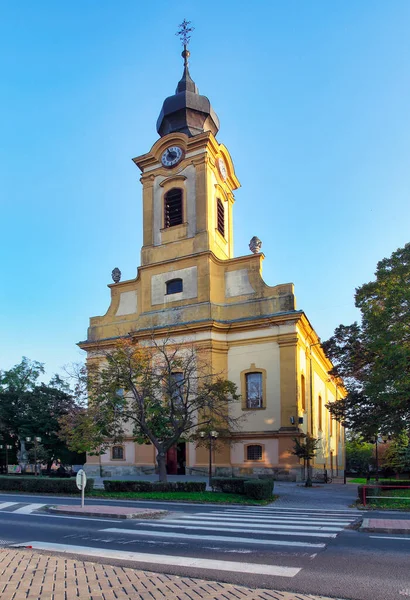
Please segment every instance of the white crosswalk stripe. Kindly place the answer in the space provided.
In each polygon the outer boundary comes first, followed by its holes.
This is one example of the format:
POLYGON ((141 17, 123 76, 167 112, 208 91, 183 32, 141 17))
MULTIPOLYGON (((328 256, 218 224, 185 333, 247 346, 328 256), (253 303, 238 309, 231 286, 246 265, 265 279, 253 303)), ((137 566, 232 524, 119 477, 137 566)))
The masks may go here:
MULTIPOLYGON (((25 542, 31 547, 41 549, 53 549, 57 551, 92 556, 121 558, 132 561, 141 568, 146 564, 159 564, 187 569, 198 568, 232 572, 252 573, 283 577, 295 577, 306 565, 306 553, 311 560, 345 529, 359 517, 359 512, 316 510, 311 509, 287 510, 271 507, 229 507, 193 513, 174 512, 161 520, 138 520, 98 529, 104 536, 95 539, 95 534, 66 536, 67 538, 90 541, 92 547, 85 545, 78 546, 70 544, 49 544, 39 541, 25 542), (149 544, 150 550, 153 546, 173 548, 172 554, 154 553, 142 551, 149 544), (246 561, 225 561, 226 552, 246 553, 246 561), (127 552, 117 549, 127 544, 131 551, 127 552), (103 546, 96 549, 96 541, 103 546), (209 559, 209 549, 214 550, 209 559)), ((14 511, 29 515, 29 507, 40 506, 32 504, 14 511)))
POLYGON ((341 515, 326 511, 316 512, 311 516, 304 511, 299 513, 292 511, 288 513, 282 511, 278 512, 274 509, 238 507, 191 514, 174 515, 160 521, 139 521, 134 528, 107 528, 100 531, 136 537, 134 539, 151 537, 156 538, 172 538, 180 540, 192 540, 205 542, 214 541, 247 545, 276 546, 288 547, 325 548, 323 538, 334 539, 347 526, 357 518, 356 514, 345 512, 341 515), (238 538, 238 533, 247 535, 238 538))
POLYGON ((47 505, 43 503, 39 504, 40 503, 25 503, 27 504, 16 502, 4 502, 0 504, 0 513, 26 514, 27 515, 39 510, 47 505), (23 506, 20 505, 23 504, 23 506), (11 508, 14 507, 14 509, 11 508))

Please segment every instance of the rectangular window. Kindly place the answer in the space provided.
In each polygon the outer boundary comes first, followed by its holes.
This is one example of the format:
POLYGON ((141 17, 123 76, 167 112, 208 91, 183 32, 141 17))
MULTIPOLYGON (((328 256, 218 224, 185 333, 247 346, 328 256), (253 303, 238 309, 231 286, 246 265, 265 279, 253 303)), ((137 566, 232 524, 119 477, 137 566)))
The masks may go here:
POLYGON ((124 458, 124 450, 122 446, 114 446, 112 449, 112 459, 115 460, 123 460, 124 458))
POLYGON ((258 460, 262 460, 262 447, 263 446, 259 445, 254 444, 256 445, 251 445, 247 446, 247 460, 254 461, 258 460))
POLYGON ((262 392, 262 373, 258 372, 252 373, 246 373, 246 408, 262 408, 263 403, 262 392))
POLYGON ((184 375, 182 372, 172 372, 171 375, 171 394, 174 406, 174 407, 183 406, 183 397, 184 375))
POLYGON ((174 188, 166 193, 164 201, 164 227, 167 228, 177 225, 183 224, 182 197, 182 190, 178 188, 174 188))
POLYGON ((225 211, 224 206, 221 200, 217 198, 217 228, 220 234, 224 237, 225 237, 225 211))

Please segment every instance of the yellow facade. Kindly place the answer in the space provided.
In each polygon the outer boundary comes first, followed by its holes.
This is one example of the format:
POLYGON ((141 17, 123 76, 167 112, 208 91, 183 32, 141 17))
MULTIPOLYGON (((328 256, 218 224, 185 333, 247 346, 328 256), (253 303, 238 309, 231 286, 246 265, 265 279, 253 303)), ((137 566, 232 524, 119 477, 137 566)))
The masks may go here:
MULTIPOLYGON (((140 341, 155 335, 171 335, 175 341, 189 340, 209 348, 213 367, 235 383, 242 396, 242 402, 232 409, 238 414, 247 413, 247 419, 240 433, 234 433, 234 445, 219 450, 214 457, 217 473, 229 474, 272 472, 279 478, 294 479, 302 476, 299 460, 291 454, 292 438, 308 433, 320 438, 321 443, 315 466, 341 473, 344 467, 343 437, 336 422, 331 423, 325 404, 336 400, 340 393, 328 375, 331 365, 321 349, 318 338, 302 310, 297 310, 293 283, 267 286, 262 278, 263 253, 255 253, 235 258, 233 246, 234 191, 240 186, 227 147, 219 143, 211 131, 204 131, 194 135, 174 131, 160 138, 147 153, 133 159, 141 174, 143 214, 143 242, 140 265, 135 279, 110 284, 111 302, 106 315, 91 318, 87 339, 79 345, 89 353, 102 346, 110 346, 116 338, 132 335, 140 341), (177 225, 167 225, 167 193, 180 189, 182 217, 177 225), (261 383, 261 406, 251 410, 247 404, 247 376, 257 373, 261 383), (163 165, 162 158, 167 149, 176 147, 181 150, 181 159, 171 168, 163 165), (167 283, 181 279, 182 292, 167 294, 167 283), (256 454, 249 446, 260 447, 256 454)), ((106 472, 121 474, 154 472, 155 454, 152 446, 137 446, 130 438, 124 441, 122 459, 114 458, 110 450, 99 459, 90 457, 86 466, 90 472, 101 462, 106 472)), ((208 452, 192 444, 186 444, 184 465, 187 475, 207 470, 208 452)))

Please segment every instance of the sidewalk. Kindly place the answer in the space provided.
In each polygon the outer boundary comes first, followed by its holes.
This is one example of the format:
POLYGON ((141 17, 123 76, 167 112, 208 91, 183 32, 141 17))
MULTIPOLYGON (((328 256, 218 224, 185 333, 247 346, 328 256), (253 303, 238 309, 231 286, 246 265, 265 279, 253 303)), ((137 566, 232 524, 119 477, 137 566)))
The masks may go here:
POLYGON ((281 600, 332 600, 324 597, 259 589, 252 589, 229 584, 148 572, 133 569, 76 560, 26 550, 2 549, 0 553, 0 600, 71 600, 75 598, 82 600, 212 600, 281 600))
POLYGON ((369 518, 364 518, 361 526, 360 531, 376 533, 394 533, 405 534, 410 535, 410 518, 404 519, 391 519, 369 518))

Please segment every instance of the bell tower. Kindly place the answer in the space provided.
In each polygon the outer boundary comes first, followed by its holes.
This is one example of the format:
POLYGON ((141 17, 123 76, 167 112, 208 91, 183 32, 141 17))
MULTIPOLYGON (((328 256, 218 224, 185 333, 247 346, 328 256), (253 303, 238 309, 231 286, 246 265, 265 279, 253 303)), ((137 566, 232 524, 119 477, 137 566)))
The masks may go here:
POLYGON ((184 62, 183 75, 177 86, 175 94, 165 99, 157 123, 157 128, 160 138, 148 153, 132 159, 142 172, 141 179, 143 187, 143 245, 141 253, 141 265, 145 266, 210 251, 218 258, 224 260, 233 258, 233 218, 234 190, 240 186, 228 151, 224 145, 218 143, 215 137, 219 129, 219 120, 207 97, 199 94, 198 89, 189 72, 188 60, 191 52, 187 49, 192 29, 185 19, 178 33, 184 48, 182 55, 184 62))

